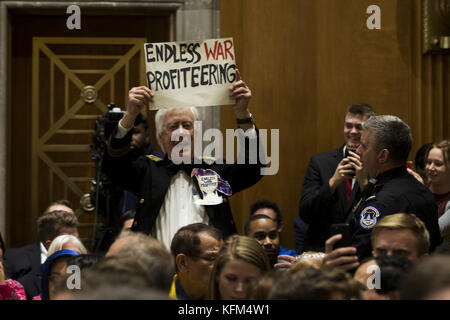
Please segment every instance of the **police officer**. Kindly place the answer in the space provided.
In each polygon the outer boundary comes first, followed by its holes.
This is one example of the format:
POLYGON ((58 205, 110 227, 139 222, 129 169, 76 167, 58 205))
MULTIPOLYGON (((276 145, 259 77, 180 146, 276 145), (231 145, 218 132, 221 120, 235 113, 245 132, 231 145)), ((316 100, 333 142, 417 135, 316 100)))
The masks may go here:
POLYGON ((370 233, 379 220, 384 216, 396 213, 412 213, 422 220, 430 234, 430 252, 441 242, 438 223, 437 208, 433 194, 421 183, 407 171, 406 164, 412 145, 412 138, 411 131, 408 125, 397 117, 389 115, 371 116, 364 124, 360 145, 356 151, 360 157, 364 171, 370 179, 359 202, 355 205, 349 218, 349 222, 353 232, 352 247, 333 250, 333 244, 340 239, 333 237, 327 240, 326 247, 327 255, 325 259, 325 266, 342 266, 348 270, 358 265, 359 261, 371 255, 370 233))

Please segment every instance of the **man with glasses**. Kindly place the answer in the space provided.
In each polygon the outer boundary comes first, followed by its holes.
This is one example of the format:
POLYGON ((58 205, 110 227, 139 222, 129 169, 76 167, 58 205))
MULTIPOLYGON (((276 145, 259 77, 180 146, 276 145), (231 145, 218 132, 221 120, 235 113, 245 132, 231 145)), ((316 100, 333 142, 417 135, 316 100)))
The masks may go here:
POLYGON ((194 223, 181 228, 176 233, 171 244, 171 250, 172 254, 175 259, 176 273, 174 276, 169 296, 172 298, 180 300, 204 300, 208 292, 209 277, 213 267, 215 259, 223 243, 222 233, 217 229, 202 223, 194 223))

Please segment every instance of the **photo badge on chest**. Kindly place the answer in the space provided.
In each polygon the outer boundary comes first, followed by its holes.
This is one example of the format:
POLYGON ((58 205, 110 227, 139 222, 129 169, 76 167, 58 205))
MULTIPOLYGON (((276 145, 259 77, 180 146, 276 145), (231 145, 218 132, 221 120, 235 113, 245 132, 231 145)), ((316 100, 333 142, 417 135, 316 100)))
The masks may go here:
POLYGON ((194 168, 192 171, 191 176, 196 178, 198 186, 202 194, 202 199, 196 199, 193 203, 200 205, 215 205, 219 204, 223 202, 223 198, 218 194, 221 193, 227 196, 232 196, 231 188, 228 182, 222 179, 214 170, 208 169, 194 168))

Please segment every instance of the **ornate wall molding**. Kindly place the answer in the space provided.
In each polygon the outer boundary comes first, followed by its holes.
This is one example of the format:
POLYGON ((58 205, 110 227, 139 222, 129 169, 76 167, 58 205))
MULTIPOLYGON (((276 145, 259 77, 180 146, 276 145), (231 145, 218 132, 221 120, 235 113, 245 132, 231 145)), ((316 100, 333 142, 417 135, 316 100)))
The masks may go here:
POLYGON ((450 54, 450 0, 422 0, 422 51, 424 55, 429 52, 443 54, 450 54))

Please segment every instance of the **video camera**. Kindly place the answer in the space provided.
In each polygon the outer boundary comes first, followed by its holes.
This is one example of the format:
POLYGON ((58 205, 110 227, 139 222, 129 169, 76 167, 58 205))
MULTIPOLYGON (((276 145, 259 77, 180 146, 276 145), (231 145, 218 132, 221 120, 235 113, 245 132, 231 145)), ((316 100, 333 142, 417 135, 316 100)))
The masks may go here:
POLYGON ((95 133, 93 137, 93 144, 89 147, 91 147, 92 159, 95 161, 101 161, 103 153, 105 149, 106 143, 109 137, 115 128, 125 112, 118 107, 113 103, 108 104, 108 111, 96 120, 95 125, 95 133))

